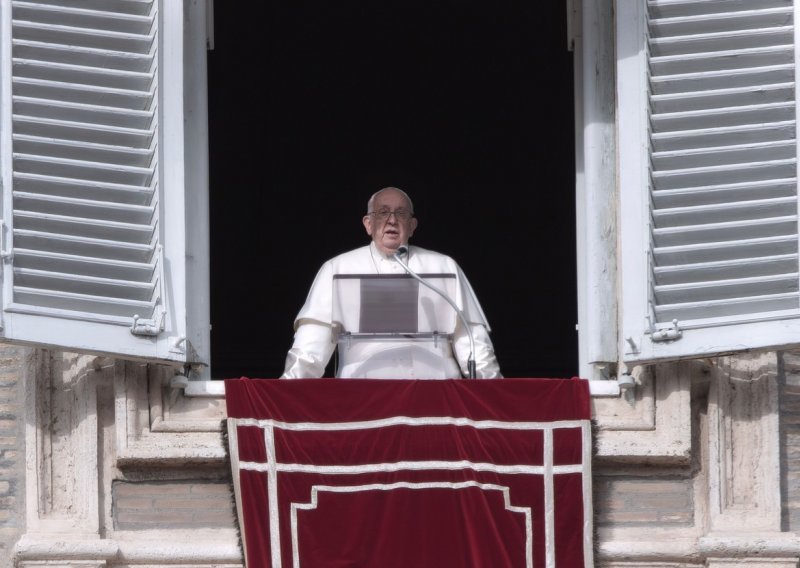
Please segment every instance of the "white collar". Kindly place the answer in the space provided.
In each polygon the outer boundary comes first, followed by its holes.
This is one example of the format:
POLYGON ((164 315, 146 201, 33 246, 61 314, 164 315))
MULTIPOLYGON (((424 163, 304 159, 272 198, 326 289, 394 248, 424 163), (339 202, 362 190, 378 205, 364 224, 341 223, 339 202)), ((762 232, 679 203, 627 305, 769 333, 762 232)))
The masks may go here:
MULTIPOLYGON (((370 241, 369 245, 373 258, 381 258, 388 261, 395 260, 394 254, 385 254, 379 250, 377 246, 374 241, 370 241)), ((406 244, 409 250, 409 257, 411 253, 411 246, 408 244, 406 244)))

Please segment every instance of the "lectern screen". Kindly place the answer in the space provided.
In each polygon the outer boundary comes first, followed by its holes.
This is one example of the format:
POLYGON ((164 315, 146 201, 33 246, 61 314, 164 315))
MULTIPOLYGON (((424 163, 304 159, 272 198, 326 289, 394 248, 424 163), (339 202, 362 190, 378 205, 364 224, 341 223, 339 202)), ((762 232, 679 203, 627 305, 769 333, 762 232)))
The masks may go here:
POLYGON ((360 321, 359 328, 361 333, 389 333, 393 332, 414 333, 418 331, 418 323, 417 311, 419 282, 410 278, 391 278, 389 279, 361 279, 360 295, 361 301, 360 321))
MULTIPOLYGON (((340 274, 334 276, 333 305, 333 320, 343 331, 353 333, 428 333, 432 332, 453 333, 456 313, 442 297, 409 275, 340 274)), ((438 289, 452 298, 455 290, 455 274, 431 274, 421 276, 438 289)))

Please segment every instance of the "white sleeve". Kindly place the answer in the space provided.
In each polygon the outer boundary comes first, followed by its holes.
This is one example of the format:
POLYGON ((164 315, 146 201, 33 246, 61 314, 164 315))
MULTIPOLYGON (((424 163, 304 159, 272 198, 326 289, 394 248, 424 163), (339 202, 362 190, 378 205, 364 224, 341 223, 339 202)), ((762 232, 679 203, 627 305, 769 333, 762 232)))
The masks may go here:
MULTIPOLYGON (((474 358, 476 365, 476 378, 502 378, 499 366, 487 328, 481 324, 469 324, 474 338, 475 348, 474 358)), ((470 351, 470 343, 469 336, 459 320, 455 330, 453 346, 456 358, 464 376, 469 376, 467 363, 470 351)))
POLYGON ((287 355, 284 372, 281 378, 318 378, 322 377, 335 348, 335 344, 332 340, 332 330, 330 326, 311 321, 300 320, 295 334, 293 344, 287 355))

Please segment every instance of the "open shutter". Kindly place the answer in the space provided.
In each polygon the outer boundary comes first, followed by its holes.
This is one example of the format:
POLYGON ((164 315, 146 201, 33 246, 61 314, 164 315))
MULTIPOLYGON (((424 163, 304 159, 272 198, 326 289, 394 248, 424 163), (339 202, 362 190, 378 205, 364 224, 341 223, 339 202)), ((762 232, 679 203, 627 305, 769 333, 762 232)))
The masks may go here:
MULTIPOLYGON (((208 314, 189 313, 186 299, 192 288, 207 297, 207 262, 187 267, 187 251, 204 243, 187 244, 188 201, 205 202, 205 184, 188 187, 185 170, 192 148, 185 148, 186 132, 183 75, 192 58, 184 58, 184 2, 131 0, 49 0, 32 2, 3 0, 2 67, 2 155, 3 205, 0 247, 3 263, 3 336, 8 339, 79 350, 176 361, 205 361, 208 314)), ((204 65, 205 52, 192 54, 195 65, 204 65)), ((206 144, 202 136, 193 143, 206 144)), ((205 116, 193 116, 204 124, 205 116)))
POLYGON ((622 1, 618 22, 620 168, 623 310, 622 343, 627 361, 699 356, 754 348, 777 347, 800 343, 800 290, 798 286, 798 217, 794 6, 790 0, 650 1, 622 1))

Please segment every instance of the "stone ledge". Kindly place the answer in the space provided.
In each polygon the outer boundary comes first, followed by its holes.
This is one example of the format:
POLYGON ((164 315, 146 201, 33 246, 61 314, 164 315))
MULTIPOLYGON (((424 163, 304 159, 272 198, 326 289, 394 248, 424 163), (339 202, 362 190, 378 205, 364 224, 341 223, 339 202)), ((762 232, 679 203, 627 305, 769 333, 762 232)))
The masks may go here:
POLYGON ((227 453, 221 444, 217 447, 178 447, 154 444, 150 447, 143 444, 124 450, 117 455, 117 466, 126 467, 148 465, 167 465, 172 466, 189 464, 198 465, 220 465, 226 463, 228 459, 227 453))
POLYGON ((179 537, 172 533, 165 535, 162 531, 161 538, 111 539, 68 537, 50 534, 25 534, 16 545, 14 551, 15 560, 20 563, 43 561, 54 562, 95 561, 99 560, 111 565, 119 563, 124 565, 163 563, 167 557, 170 564, 191 564, 195 566, 234 567, 242 567, 242 557, 237 535, 231 530, 226 530, 224 535, 228 538, 222 539, 218 530, 213 538, 202 538, 197 531, 193 531, 191 536, 179 537))
POLYGON ((702 537, 698 541, 698 548, 704 557, 731 558, 775 558, 796 557, 800 555, 800 537, 794 533, 749 533, 740 535, 722 534, 716 535, 712 534, 702 537))
MULTIPOLYGON (((169 387, 173 389, 184 389, 183 395, 188 398, 201 398, 224 399, 225 395, 224 381, 220 380, 187 380, 183 377, 174 377, 170 380, 169 387)), ((618 397, 621 393, 621 389, 618 381, 611 379, 609 380, 589 380, 588 382, 591 395, 597 397, 618 397)))
POLYGON ((688 537, 676 538, 669 536, 665 532, 664 536, 652 535, 646 535, 642 540, 613 540, 601 541, 597 549, 597 559, 604 561, 634 561, 641 562, 646 561, 665 562, 701 563, 702 559, 697 547, 697 538, 688 537))

